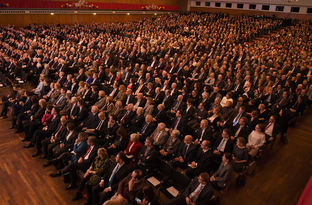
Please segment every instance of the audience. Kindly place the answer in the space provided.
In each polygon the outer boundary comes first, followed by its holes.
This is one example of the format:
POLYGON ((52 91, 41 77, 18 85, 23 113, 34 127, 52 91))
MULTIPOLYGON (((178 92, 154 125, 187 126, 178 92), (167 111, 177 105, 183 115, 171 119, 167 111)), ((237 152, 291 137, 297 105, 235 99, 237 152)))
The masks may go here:
POLYGON ((33 155, 49 160, 43 166, 55 165, 59 170, 50 176, 70 177, 66 189, 79 188, 73 200, 81 199, 86 188, 87 204, 158 204, 144 178, 165 171, 160 168, 164 164, 185 174, 192 182, 167 204, 209 204, 214 191, 224 189, 229 185, 232 171, 242 173, 251 160, 256 160, 260 150, 268 144, 273 145, 280 134, 282 143, 287 143, 287 129, 290 123, 294 125, 297 119, 312 102, 311 26, 307 23, 265 17, 229 16, 222 14, 190 13, 163 15, 140 21, 124 23, 79 25, 32 25, 22 28, 11 26, 0 26, 0 82, 5 86, 12 86, 11 94, 2 97, 2 107, 1 118, 7 118, 11 113, 12 129, 16 128, 16 132, 26 132, 23 141, 30 141, 26 148, 35 147, 37 152, 33 155), (17 85, 19 78, 35 87, 30 93, 17 85), (80 181, 79 172, 84 173, 80 181))

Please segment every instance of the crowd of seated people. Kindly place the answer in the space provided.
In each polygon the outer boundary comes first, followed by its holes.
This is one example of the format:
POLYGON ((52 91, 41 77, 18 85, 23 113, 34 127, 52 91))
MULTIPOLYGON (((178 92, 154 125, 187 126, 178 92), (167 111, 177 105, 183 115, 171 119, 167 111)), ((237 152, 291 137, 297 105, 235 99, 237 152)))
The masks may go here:
POLYGON ((57 169, 50 177, 64 176, 67 180, 66 189, 79 188, 73 200, 80 200, 86 192, 87 204, 158 204, 157 199, 144 177, 160 171, 160 163, 165 163, 173 169, 179 170, 192 180, 182 193, 167 204, 209 204, 214 190, 222 190, 230 184, 232 171, 242 172, 250 161, 255 160, 264 146, 273 146, 279 134, 282 142, 287 143, 286 135, 289 122, 294 122, 312 102, 312 87, 311 83, 312 65, 311 57, 312 27, 307 23, 301 22, 287 26, 283 20, 271 18, 260 18, 241 16, 231 17, 219 14, 203 14, 192 13, 164 15, 136 22, 126 23, 82 25, 30 25, 24 28, 0 27, 0 80, 4 85, 18 77, 36 86, 31 92, 13 84, 11 94, 2 98, 1 118, 6 118, 11 107, 12 129, 25 133, 25 148, 34 147, 36 151, 33 155, 47 160, 44 166, 54 165, 57 169), (266 38, 255 38, 267 33, 266 38))

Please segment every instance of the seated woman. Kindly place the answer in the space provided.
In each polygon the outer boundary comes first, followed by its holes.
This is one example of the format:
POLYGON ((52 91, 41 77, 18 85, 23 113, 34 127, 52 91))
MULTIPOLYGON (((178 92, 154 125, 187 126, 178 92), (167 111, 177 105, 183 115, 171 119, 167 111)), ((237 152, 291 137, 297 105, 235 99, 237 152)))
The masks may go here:
POLYGON ((235 171, 240 172, 241 172, 246 164, 247 164, 248 160, 248 151, 246 147, 246 142, 245 138, 241 137, 238 137, 232 153, 232 158, 233 158, 232 162, 232 166, 235 171))
POLYGON ((99 148, 97 152, 97 156, 93 162, 92 163, 90 167, 85 173, 81 182, 80 183, 78 190, 75 197, 74 196, 73 201, 75 201, 81 198, 82 198, 82 192, 85 186, 86 185, 89 197, 91 195, 92 191, 92 186, 96 185, 97 184, 101 181, 101 178, 104 174, 109 168, 111 163, 112 163, 109 157, 105 148, 99 148))
POLYGON ((138 157, 142 147, 142 145, 139 140, 140 136, 139 134, 135 133, 134 133, 130 135, 130 139, 128 144, 124 152, 129 160, 131 161, 129 162, 135 163, 138 157))
POLYGON ((246 146, 249 151, 249 155, 253 157, 255 157, 258 152, 259 148, 263 146, 265 144, 266 140, 266 139, 263 126, 262 124, 257 124, 255 128, 250 134, 248 138, 248 142, 246 146))
MULTIPOLYGON (((55 159, 52 159, 51 162, 52 163, 56 165, 61 163, 60 167, 63 167, 69 164, 75 163, 80 159, 78 158, 83 157, 86 152, 88 148, 87 140, 88 138, 88 134, 86 133, 79 133, 77 139, 76 139, 73 147, 73 151, 69 152, 65 152, 55 159)), ((62 175, 63 171, 61 170, 50 174, 51 177, 56 177, 62 175)))

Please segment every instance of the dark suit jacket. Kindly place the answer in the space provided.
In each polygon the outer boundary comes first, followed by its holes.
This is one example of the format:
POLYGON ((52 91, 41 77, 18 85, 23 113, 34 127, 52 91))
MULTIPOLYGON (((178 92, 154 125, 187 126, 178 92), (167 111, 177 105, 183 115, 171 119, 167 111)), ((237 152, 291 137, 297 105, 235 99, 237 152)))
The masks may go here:
POLYGON ((55 132, 58 127, 60 120, 60 116, 56 116, 50 123, 48 126, 47 131, 48 134, 53 134, 51 133, 55 132))
POLYGON ((231 176, 232 168, 230 164, 228 164, 225 166, 224 167, 224 163, 222 162, 217 170, 213 175, 215 177, 217 186, 221 188, 225 188, 230 180, 231 176))
POLYGON ((199 142, 202 142, 204 140, 210 140, 212 143, 212 132, 210 128, 208 126, 207 129, 206 127, 203 134, 202 131, 203 131, 200 127, 196 132, 196 140, 197 138, 199 142))
POLYGON ((164 110, 160 111, 157 109, 155 109, 154 112, 153 116, 154 116, 157 122, 157 123, 164 122, 162 123, 168 124, 168 119, 167 112, 164 110))
POLYGON ((99 122, 99 119, 97 114, 93 115, 90 111, 88 115, 88 116, 84 121, 83 126, 88 128, 89 129, 95 129, 97 126, 99 122))
MULTIPOLYGON (((119 168, 114 177, 112 183, 111 188, 113 193, 115 193, 117 190, 119 182, 125 177, 126 177, 129 172, 131 171, 127 165, 125 164, 119 168)), ((117 164, 115 161, 110 167, 106 174, 106 175, 103 176, 104 181, 106 184, 107 187, 108 185, 108 183, 111 176, 117 164)))
POLYGON ((77 122, 80 123, 88 116, 88 109, 86 107, 82 107, 81 111, 79 108, 75 121, 77 122))
MULTIPOLYGON (((182 117, 178 123, 177 128, 182 134, 184 129, 185 123, 185 121, 183 117, 182 117)), ((174 129, 176 124, 178 120, 178 118, 176 118, 173 120, 172 127, 174 129)))
MULTIPOLYGON (((244 139, 248 139, 248 135, 250 134, 250 130, 248 126, 246 125, 243 127, 242 127, 236 138, 241 137, 246 138, 244 139)), ((233 136, 234 136, 239 128, 240 128, 240 126, 238 123, 237 125, 233 127, 233 134, 232 132, 233 136)))
POLYGON ((83 160, 83 164, 84 163, 91 165, 91 164, 97 155, 97 151, 99 147, 95 145, 93 149, 92 149, 90 154, 89 155, 88 159, 87 160, 83 160))
POLYGON ((177 157, 183 156, 181 157, 184 159, 184 163, 187 164, 191 163, 195 159, 196 155, 197 146, 193 144, 190 144, 188 149, 187 150, 186 152, 186 145, 184 142, 180 144, 180 147, 177 157))
MULTIPOLYGON (((229 138, 226 144, 224 149, 224 153, 228 152, 231 153, 233 149, 234 144, 232 140, 230 139, 229 138)), ((215 151, 221 142, 222 140, 222 137, 221 137, 219 138, 218 138, 214 144, 214 149, 215 151)))
MULTIPOLYGON (((209 204, 209 202, 213 194, 213 188, 209 182, 208 184, 206 184, 204 188, 200 193, 198 197, 195 202, 196 205, 205 205, 209 204)), ((193 179, 187 187, 182 195, 183 195, 184 199, 186 197, 189 197, 196 189, 199 185, 198 179, 197 177, 193 179)))
POLYGON ((127 105, 131 103, 132 103, 136 102, 135 97, 132 95, 130 95, 129 100, 128 99, 128 95, 126 95, 123 100, 123 102, 122 100, 123 105, 127 105), (126 102, 128 101, 128 103, 126 102))
POLYGON ((143 129, 146 124, 146 122, 144 122, 144 125, 143 123, 140 129, 140 131, 142 138, 139 140, 143 141, 141 140, 145 141, 146 137, 150 136, 152 134, 156 127, 157 126, 156 123, 152 122, 150 122, 145 130, 143 130, 143 129))

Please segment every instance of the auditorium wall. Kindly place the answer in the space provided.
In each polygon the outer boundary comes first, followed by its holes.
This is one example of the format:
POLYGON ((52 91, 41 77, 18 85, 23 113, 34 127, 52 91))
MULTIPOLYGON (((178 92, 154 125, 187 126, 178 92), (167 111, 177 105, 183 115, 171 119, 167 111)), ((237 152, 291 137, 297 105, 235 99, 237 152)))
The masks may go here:
POLYGON ((30 24, 73 24, 77 23, 81 24, 102 23, 121 22, 125 22, 134 21, 146 18, 154 17, 154 14, 133 14, 129 15, 125 14, 95 14, 97 15, 91 14, 53 14, 55 15, 47 14, 0 14, 0 25, 7 25, 26 26, 30 24))
POLYGON ((165 11, 174 10, 180 10, 181 5, 187 4, 187 0, 75 0, 70 1, 62 0, 2 0, 0 3, 0 9, 94 9, 117 10, 167 10, 165 11))

